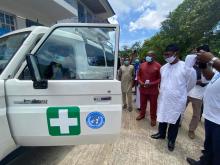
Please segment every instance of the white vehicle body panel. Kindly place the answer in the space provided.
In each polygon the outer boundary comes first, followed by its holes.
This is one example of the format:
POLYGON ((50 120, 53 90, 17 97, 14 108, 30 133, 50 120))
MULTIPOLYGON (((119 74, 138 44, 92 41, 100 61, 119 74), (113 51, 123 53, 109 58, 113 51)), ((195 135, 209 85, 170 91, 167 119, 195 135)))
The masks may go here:
POLYGON ((116 139, 120 132, 121 120, 121 94, 119 93, 120 89, 120 83, 113 80, 104 83, 99 81, 68 81, 70 82, 49 81, 48 89, 44 90, 33 90, 33 83, 30 81, 21 82, 20 80, 8 80, 6 84, 8 107, 9 121, 11 125, 13 136, 17 144, 24 146, 49 146, 82 144, 101 143, 106 143, 111 142, 116 139), (77 106, 80 108, 80 112, 81 134, 78 136, 59 136, 55 137, 49 135, 46 114, 47 107, 65 107, 68 106, 77 106), (106 120, 104 126, 99 129, 95 129, 89 128, 86 124, 86 118, 90 112, 94 112, 99 111, 104 115, 106 120), (36 99, 39 100, 48 100, 48 104, 44 105, 33 105, 15 104, 15 101, 21 101, 25 99, 26 100, 36 99), (112 100, 102 103, 96 103, 94 100, 95 97, 107 97, 105 96, 112 97, 112 100), (107 94, 109 90, 111 90, 111 94, 107 94), (106 95, 102 92, 105 91, 106 95))
POLYGON ((7 66, 0 76, 0 149, 0 160, 6 156, 18 147, 18 144, 15 143, 11 133, 7 117, 7 112, 5 92, 5 79, 7 79, 13 76, 20 65, 24 59, 24 57, 33 47, 36 42, 41 36, 38 36, 45 33, 49 28, 45 27, 29 27, 31 28, 26 28, 21 30, 17 30, 8 34, 1 36, 1 38, 16 34, 22 33, 25 32, 30 32, 29 36, 25 40, 22 45, 17 51, 14 56, 8 64, 7 66))
POLYGON ((6 114, 5 94, 4 87, 4 81, 2 80, 0 80, 0 160, 15 149, 16 149, 16 145, 11 135, 10 131, 6 114))

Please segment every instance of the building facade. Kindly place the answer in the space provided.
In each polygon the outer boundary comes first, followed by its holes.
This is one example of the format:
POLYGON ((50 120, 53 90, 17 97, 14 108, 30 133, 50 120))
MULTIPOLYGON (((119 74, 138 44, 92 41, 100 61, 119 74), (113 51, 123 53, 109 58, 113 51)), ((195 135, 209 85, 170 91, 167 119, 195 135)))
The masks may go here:
POLYGON ((14 0, 0 0, 0 35, 1 35, 14 30, 32 26, 35 25, 41 25, 50 26, 56 23, 65 22, 95 23, 108 23, 108 18, 115 14, 112 8, 107 0, 46 0, 42 1, 30 0, 17 0, 17 5, 14 0))

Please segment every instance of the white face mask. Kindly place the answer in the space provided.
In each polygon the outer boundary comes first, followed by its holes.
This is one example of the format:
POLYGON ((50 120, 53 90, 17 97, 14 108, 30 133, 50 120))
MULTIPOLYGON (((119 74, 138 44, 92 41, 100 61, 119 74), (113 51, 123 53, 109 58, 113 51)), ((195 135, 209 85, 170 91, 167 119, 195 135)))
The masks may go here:
POLYGON ((166 58, 165 61, 171 64, 172 63, 175 61, 176 57, 176 56, 173 55, 173 56, 166 58))
POLYGON ((152 62, 153 60, 153 58, 149 56, 146 56, 145 60, 148 62, 152 62))

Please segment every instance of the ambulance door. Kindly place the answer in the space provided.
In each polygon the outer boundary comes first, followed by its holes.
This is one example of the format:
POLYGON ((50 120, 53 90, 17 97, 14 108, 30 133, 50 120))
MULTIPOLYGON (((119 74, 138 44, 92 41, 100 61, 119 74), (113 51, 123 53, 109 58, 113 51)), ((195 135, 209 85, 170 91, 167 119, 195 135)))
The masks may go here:
POLYGON ((16 146, 12 137, 10 131, 6 114, 6 109, 4 85, 4 80, 0 80, 0 160, 10 153, 11 152, 16 148, 16 146))
POLYGON ((94 43, 98 43, 111 42, 113 46, 115 61, 114 67, 117 68, 118 36, 118 26, 114 25, 109 25, 91 24, 87 25, 83 24, 62 24, 53 26, 50 32, 44 36, 28 57, 28 67, 24 64, 17 74, 15 78, 6 81, 6 89, 8 106, 8 113, 10 124, 14 139, 19 145, 28 146, 45 146, 68 145, 86 144, 95 143, 109 143, 114 141, 120 134, 121 122, 121 101, 120 82, 116 80, 116 70, 110 74, 111 79, 99 76, 103 71, 103 67, 98 67, 103 60, 91 49, 87 50, 85 46, 89 40, 94 43), (97 66, 96 72, 90 72, 90 70, 82 69, 84 63, 88 56, 97 66), (90 74, 86 76, 88 71, 90 74))

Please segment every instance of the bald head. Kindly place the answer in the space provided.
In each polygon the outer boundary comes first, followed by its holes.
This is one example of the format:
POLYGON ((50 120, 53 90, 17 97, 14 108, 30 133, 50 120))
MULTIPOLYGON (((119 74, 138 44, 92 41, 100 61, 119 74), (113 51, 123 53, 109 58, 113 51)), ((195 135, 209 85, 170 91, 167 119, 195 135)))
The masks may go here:
POLYGON ((150 50, 150 52, 149 50, 147 54, 154 54, 156 53, 152 50, 150 50))

